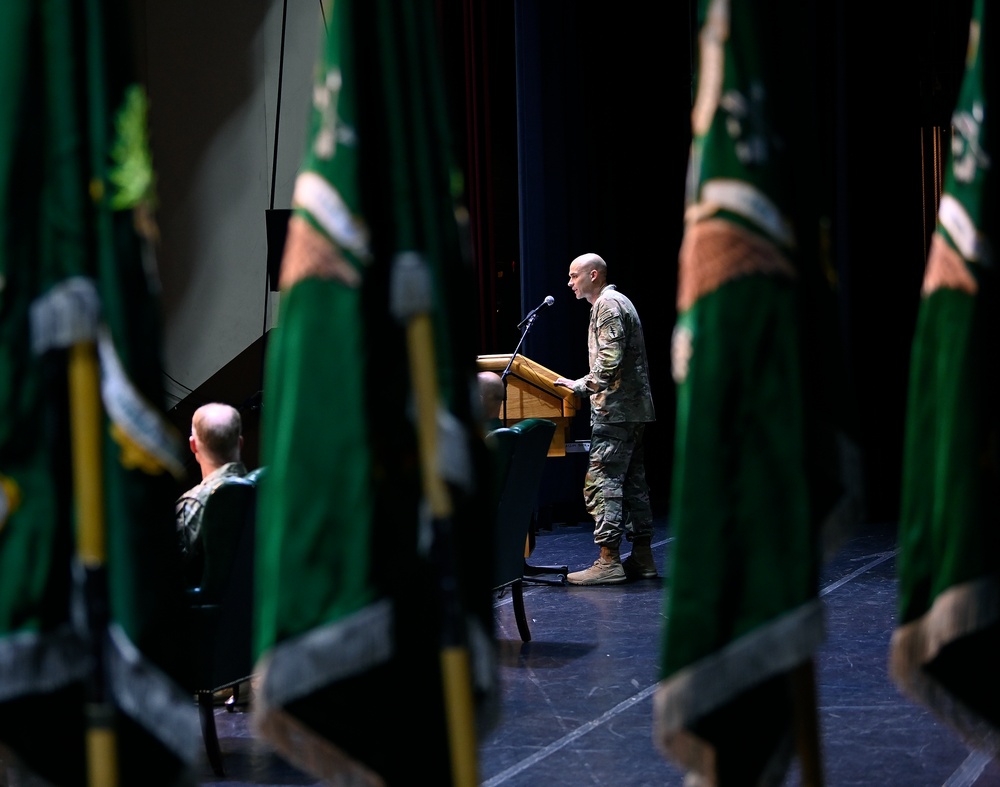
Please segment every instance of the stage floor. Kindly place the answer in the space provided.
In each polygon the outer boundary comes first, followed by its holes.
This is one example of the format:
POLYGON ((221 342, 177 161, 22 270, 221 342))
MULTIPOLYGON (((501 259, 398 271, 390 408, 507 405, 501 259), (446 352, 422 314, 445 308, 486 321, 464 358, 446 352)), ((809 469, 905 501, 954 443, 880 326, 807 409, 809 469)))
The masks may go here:
MULTIPOLYGON (((652 702, 657 680, 666 578, 602 587, 527 585, 524 596, 533 639, 526 644, 520 640, 508 594, 496 599, 497 633, 501 647, 502 710, 499 724, 483 739, 478 753, 482 786, 517 787, 683 785, 683 774, 657 751, 651 737, 652 702)), ((827 637, 815 660, 824 778, 829 787, 888 785, 893 787, 1000 786, 1000 764, 968 750, 957 737, 926 710, 903 697, 887 677, 888 646, 895 624, 895 530, 888 526, 869 525, 862 528, 824 569, 820 592, 826 615, 827 637)), ((245 712, 217 711, 218 730, 229 775, 224 780, 214 777, 206 761, 200 766, 202 784, 235 787, 321 784, 278 759, 248 732, 252 703, 245 712)), ((574 571, 589 565, 597 555, 589 526, 582 523, 539 531, 531 564, 566 564, 574 571)), ((673 542, 665 518, 657 521, 653 550, 662 576, 673 542)), ((785 784, 800 784, 795 765, 785 784)))

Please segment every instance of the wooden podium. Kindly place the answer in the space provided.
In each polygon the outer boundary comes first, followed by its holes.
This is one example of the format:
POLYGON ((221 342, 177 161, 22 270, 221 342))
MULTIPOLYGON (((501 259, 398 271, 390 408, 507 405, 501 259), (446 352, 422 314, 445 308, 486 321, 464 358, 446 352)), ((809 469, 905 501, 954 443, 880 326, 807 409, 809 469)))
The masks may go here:
MULTIPOLYGON (((557 425, 547 456, 565 456, 567 439, 572 420, 579 406, 579 399, 570 389, 553 385, 560 375, 519 354, 514 360, 506 380, 506 426, 530 418, 544 418, 554 421, 557 425)), ((510 362, 511 354, 493 354, 477 356, 477 371, 492 371, 501 376, 510 362)))

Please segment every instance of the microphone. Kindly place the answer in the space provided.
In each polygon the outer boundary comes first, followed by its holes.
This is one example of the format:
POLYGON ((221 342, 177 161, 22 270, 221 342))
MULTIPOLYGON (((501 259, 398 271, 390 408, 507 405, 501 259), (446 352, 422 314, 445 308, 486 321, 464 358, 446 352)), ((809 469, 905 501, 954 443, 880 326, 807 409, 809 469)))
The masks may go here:
POLYGON ((542 303, 530 312, 516 327, 519 329, 534 318, 540 310, 553 304, 555 300, 553 296, 549 295, 545 297, 542 303))

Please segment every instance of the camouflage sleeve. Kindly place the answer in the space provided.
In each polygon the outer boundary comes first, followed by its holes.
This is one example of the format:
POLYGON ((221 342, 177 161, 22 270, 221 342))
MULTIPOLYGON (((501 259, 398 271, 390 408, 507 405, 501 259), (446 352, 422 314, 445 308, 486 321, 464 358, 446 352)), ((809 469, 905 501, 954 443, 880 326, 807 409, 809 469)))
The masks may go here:
POLYGON ((194 496, 183 496, 177 502, 175 508, 177 528, 181 552, 185 557, 193 554, 194 548, 199 536, 204 506, 201 500, 194 496))
POLYGON ((577 395, 583 397, 588 397, 597 392, 596 389, 592 390, 588 385, 589 375, 588 376, 575 380, 570 389, 577 395))
POLYGON ((597 315, 596 330, 590 338, 590 372, 574 386, 574 392, 583 395, 589 395, 607 389, 619 375, 624 355, 625 331, 621 313, 610 304, 606 304, 597 315))

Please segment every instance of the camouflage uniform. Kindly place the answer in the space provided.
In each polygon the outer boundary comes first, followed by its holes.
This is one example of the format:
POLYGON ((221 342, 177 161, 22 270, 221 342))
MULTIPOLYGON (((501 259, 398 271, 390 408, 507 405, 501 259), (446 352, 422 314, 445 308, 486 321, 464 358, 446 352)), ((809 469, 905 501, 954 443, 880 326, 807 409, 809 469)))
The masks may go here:
POLYGON ((576 395, 590 398, 592 431, 589 465, 584 484, 584 497, 587 509, 595 523, 595 544, 618 548, 624 535, 629 541, 652 534, 652 514, 644 468, 643 435, 645 424, 655 420, 642 327, 637 313, 631 301, 610 284, 604 287, 592 305, 588 336, 590 373, 574 382, 572 389, 576 395))
POLYGON ((243 463, 238 461, 222 465, 185 493, 175 503, 176 521, 181 550, 187 575, 201 575, 196 566, 200 563, 201 556, 200 545, 200 535, 203 513, 205 504, 215 488, 224 478, 232 476, 245 476, 247 471, 243 463))

